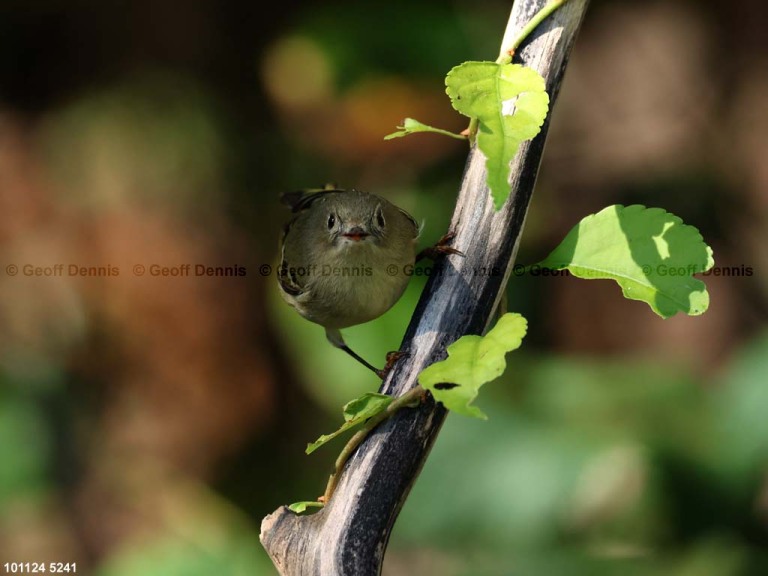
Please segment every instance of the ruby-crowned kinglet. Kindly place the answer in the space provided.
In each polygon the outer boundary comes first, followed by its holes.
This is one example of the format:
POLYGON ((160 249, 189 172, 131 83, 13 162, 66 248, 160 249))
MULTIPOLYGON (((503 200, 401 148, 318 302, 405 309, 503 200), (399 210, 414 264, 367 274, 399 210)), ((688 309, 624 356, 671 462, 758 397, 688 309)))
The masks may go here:
POLYGON ((416 243, 419 233, 419 224, 408 213, 378 195, 356 190, 327 189, 319 192, 284 194, 282 198, 296 215, 285 227, 282 239, 282 255, 278 273, 279 284, 283 298, 305 318, 324 327, 329 341, 381 376, 384 371, 378 370, 350 349, 343 340, 340 329, 367 322, 380 316, 392 307, 404 292, 410 278, 409 271, 416 261, 416 243))

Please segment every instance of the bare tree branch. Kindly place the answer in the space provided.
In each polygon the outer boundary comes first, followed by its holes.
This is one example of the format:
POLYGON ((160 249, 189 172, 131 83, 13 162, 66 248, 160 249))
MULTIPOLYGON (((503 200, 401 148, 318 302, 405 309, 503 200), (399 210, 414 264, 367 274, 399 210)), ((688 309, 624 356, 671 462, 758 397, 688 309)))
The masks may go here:
MULTIPOLYGON (((375 429, 349 460, 332 500, 319 512, 310 516, 298 516, 283 506, 263 520, 260 539, 281 574, 287 576, 378 575, 393 524, 435 440, 447 412, 430 399, 418 408, 404 409, 375 429)), ((456 235, 452 245, 462 251, 466 257, 449 256, 436 264, 401 345, 410 355, 399 361, 381 388, 384 393, 399 395, 415 386, 421 370, 446 356, 445 347, 463 335, 483 333, 488 327, 502 296, 513 265, 547 135, 551 113, 534 141, 523 143, 512 165, 511 196, 501 210, 496 212, 486 183, 485 158, 477 149, 471 149, 451 225, 456 235)), ((533 68, 543 76, 553 109, 570 52, 586 8, 587 0, 571 0, 540 25, 516 53, 515 60, 533 68)), ((547 0, 518 0, 514 5, 502 45, 502 52, 547 0)))

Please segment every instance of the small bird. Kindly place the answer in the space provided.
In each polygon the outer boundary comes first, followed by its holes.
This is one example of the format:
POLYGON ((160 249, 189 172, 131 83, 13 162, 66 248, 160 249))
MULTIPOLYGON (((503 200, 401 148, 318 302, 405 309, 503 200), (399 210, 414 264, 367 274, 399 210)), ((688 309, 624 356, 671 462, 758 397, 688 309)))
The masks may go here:
POLYGON ((295 216, 284 227, 282 239, 282 254, 278 272, 278 280, 283 298, 305 318, 324 327, 327 339, 382 378, 388 369, 377 369, 348 347, 341 334, 340 329, 364 323, 381 316, 397 302, 405 290, 410 278, 409 270, 416 262, 416 246, 420 228, 415 219, 405 211, 377 195, 352 189, 348 191, 334 188, 312 193, 296 192, 283 194, 282 201, 290 206, 295 216))

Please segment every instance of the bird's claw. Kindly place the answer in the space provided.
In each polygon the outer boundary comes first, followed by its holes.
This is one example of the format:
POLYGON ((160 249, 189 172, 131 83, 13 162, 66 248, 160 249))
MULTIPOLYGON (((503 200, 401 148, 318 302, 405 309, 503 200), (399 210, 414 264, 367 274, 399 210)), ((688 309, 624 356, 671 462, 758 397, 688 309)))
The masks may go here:
POLYGON ((417 255, 417 261, 426 258, 433 260, 440 256, 447 255, 458 255, 463 257, 464 253, 457 249, 450 246, 451 241, 456 237, 456 232, 451 231, 440 238, 437 243, 430 247, 424 249, 417 255))
POLYGON ((409 356, 407 352, 399 351, 389 351, 386 356, 386 362, 384 368, 376 370, 376 374, 383 380, 384 380, 395 364, 400 358, 409 356))

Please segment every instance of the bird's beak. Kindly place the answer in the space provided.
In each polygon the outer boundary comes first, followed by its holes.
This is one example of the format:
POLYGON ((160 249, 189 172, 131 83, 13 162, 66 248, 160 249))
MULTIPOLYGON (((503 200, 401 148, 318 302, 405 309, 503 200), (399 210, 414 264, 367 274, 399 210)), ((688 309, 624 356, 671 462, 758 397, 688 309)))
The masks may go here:
POLYGON ((359 226, 354 226, 342 234, 343 236, 352 240, 356 242, 361 240, 370 235, 363 227, 359 226))

